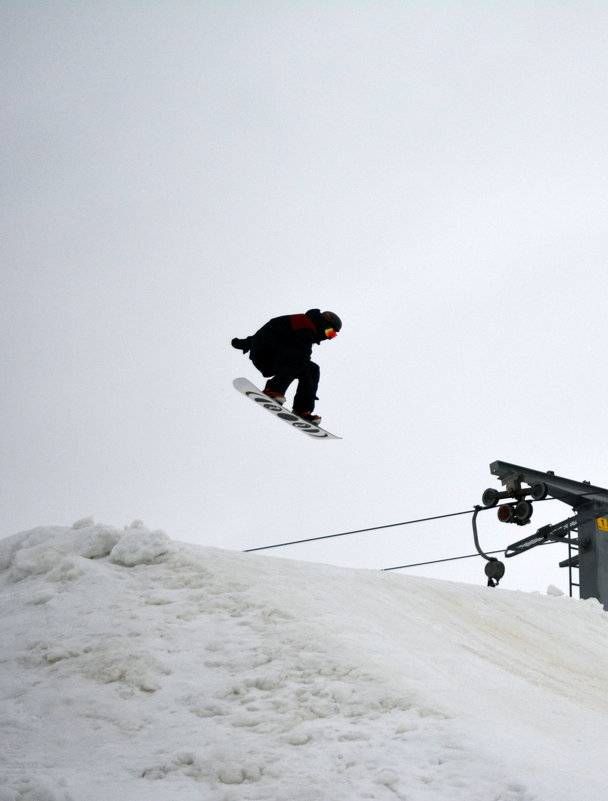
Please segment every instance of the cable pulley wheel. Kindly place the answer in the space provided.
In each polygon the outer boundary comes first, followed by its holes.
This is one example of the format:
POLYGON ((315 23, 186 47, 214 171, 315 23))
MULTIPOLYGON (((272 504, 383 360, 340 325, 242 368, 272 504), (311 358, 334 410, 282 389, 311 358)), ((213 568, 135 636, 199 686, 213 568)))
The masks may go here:
POLYGON ((495 506, 498 502, 499 498, 499 492, 494 488, 489 488, 484 491, 482 497, 482 501, 483 505, 487 508, 491 508, 495 506))
POLYGON ((504 576, 505 572, 505 565, 500 561, 496 559, 491 559, 493 560, 488 561, 485 567, 485 573, 488 578, 494 581, 498 582, 504 576))

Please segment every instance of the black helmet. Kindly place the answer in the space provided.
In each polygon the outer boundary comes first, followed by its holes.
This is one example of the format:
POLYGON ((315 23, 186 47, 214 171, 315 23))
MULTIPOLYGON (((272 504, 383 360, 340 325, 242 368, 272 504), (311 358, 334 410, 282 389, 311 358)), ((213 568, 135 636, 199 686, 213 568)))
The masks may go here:
POLYGON ((333 312, 329 311, 322 312, 322 317, 327 321, 328 327, 333 328, 336 333, 340 331, 342 326, 342 322, 338 315, 333 312))

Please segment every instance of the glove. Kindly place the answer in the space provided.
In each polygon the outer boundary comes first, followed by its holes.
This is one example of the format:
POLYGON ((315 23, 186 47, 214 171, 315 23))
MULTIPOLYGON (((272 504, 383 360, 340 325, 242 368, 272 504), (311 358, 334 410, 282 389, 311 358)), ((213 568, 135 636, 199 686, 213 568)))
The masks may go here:
POLYGON ((246 339, 233 338, 231 342, 232 346, 236 349, 242 350, 245 355, 249 351, 251 344, 251 337, 247 337, 246 339))

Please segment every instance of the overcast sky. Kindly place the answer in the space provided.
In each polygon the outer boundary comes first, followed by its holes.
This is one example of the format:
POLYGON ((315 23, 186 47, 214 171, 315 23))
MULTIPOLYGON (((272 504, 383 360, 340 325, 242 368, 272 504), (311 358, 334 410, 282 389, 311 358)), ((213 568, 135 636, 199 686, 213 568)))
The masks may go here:
MULTIPOLYGON (((396 2, 25 2, 5 2, 0 5, 0 47, 2 155, 0 327, 3 345, 1 428, 1 537, 42 524, 68 525, 85 515, 119 527, 140 519, 175 539, 236 550, 471 509, 487 486, 501 487, 487 466, 498 459, 608 487, 608 463, 604 441, 608 379, 605 368, 608 273, 608 5, 604 2, 396 2), (317 412, 342 441, 312 441, 253 407, 230 386, 236 375, 261 380, 248 359, 230 347, 231 337, 251 334, 271 317, 313 307, 336 310, 345 324, 338 338, 314 350, 322 372, 317 412)), ((474 553, 470 517, 466 516, 281 549, 275 555, 372 569, 474 553)), ((567 588, 563 546, 550 546, 508 561, 503 586, 513 589, 567 588)), ((526 530, 498 523, 492 511, 479 520, 485 548, 498 549, 571 512, 556 501, 541 505, 526 530)), ((417 574, 484 584, 483 562, 477 559, 412 570, 417 574)))

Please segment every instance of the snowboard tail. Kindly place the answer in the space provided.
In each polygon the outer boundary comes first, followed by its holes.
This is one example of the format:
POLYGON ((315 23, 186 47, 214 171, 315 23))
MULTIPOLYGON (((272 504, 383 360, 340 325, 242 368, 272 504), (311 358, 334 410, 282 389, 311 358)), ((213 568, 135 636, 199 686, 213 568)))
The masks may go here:
POLYGON ((297 415, 285 409, 281 405, 265 394, 251 382, 245 378, 236 378, 233 382, 234 387, 240 392, 251 400, 291 426, 316 439, 341 439, 341 438, 315 425, 304 420, 297 415))

